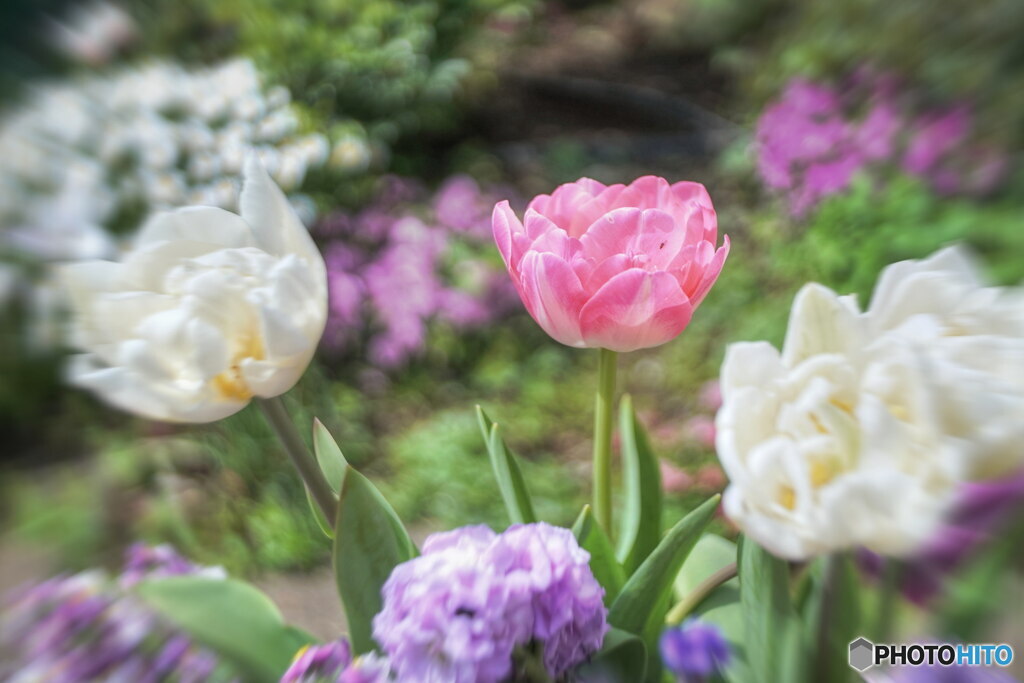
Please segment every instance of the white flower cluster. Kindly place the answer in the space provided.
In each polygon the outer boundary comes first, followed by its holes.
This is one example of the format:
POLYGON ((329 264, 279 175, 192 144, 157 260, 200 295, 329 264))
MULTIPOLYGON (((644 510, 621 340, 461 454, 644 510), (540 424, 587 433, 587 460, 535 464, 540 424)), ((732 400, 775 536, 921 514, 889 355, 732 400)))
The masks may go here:
POLYGON ((35 88, 27 102, 0 121, 0 240, 10 249, 42 260, 71 260, 111 256, 115 247, 109 229, 131 230, 150 212, 185 205, 204 205, 235 209, 246 152, 254 149, 265 167, 286 192, 300 187, 308 169, 325 164, 330 151, 327 139, 318 134, 297 136, 298 121, 289 106, 290 94, 282 87, 263 90, 257 70, 248 60, 235 60, 209 69, 189 70, 165 61, 35 88))
POLYGON ((103 0, 89 0, 80 4, 73 5, 61 19, 51 19, 48 34, 49 41, 56 50, 74 61, 93 66, 103 64, 113 59, 121 48, 137 40, 139 33, 138 27, 130 15, 117 5, 103 0))
POLYGON ((779 556, 796 560, 859 546, 896 557, 911 554, 934 532, 961 482, 1001 476, 1024 465, 1024 320, 1024 288, 1001 289, 984 285, 965 251, 951 247, 921 261, 900 262, 884 269, 868 309, 862 313, 852 297, 841 297, 821 285, 809 284, 796 296, 782 353, 764 341, 730 345, 721 373, 723 405, 717 417, 717 450, 731 483, 725 495, 725 512, 752 538, 779 556))

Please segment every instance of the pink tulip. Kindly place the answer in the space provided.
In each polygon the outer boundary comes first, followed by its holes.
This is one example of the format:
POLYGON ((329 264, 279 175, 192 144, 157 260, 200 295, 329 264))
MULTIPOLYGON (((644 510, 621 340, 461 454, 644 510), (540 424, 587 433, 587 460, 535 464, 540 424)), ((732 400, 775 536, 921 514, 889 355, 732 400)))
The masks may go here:
POLYGON ((559 187, 550 195, 541 195, 531 200, 522 223, 505 200, 495 206, 492 218, 494 237, 520 297, 533 318, 554 339, 569 346, 599 348, 622 352, 661 345, 680 334, 717 278, 729 250, 729 240, 716 250, 717 220, 709 195, 701 183, 681 182, 671 185, 661 177, 645 176, 626 186, 619 184, 608 186, 586 178, 559 187))

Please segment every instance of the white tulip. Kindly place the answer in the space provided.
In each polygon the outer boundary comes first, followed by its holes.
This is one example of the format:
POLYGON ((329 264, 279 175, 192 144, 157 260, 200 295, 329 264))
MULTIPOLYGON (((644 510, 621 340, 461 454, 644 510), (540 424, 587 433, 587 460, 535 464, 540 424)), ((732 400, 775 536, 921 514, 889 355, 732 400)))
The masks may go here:
POLYGON ((795 560, 861 545, 885 554, 903 554, 924 541, 941 518, 960 473, 955 446, 945 441, 935 422, 920 368, 906 355, 896 354, 886 363, 872 364, 862 354, 863 324, 853 302, 817 285, 808 285, 796 297, 782 354, 765 342, 733 344, 727 351, 721 378, 723 404, 716 419, 718 455, 731 481, 724 500, 726 514, 753 539, 779 556, 795 560))
POLYGON ((984 287, 963 252, 951 248, 920 262, 901 262, 884 270, 868 311, 861 314, 854 301, 819 285, 807 285, 795 299, 782 353, 766 343, 733 344, 722 367, 723 405, 716 419, 718 455, 732 482, 725 495, 725 511, 749 536, 779 556, 798 559, 860 546, 891 556, 913 553, 939 525, 960 482, 1019 468, 1024 458, 1015 446, 1024 436, 1024 316, 1022 292, 984 287))
POLYGON ((62 273, 75 310, 73 343, 86 352, 74 358, 69 372, 72 383, 93 391, 112 405, 154 419, 185 422, 211 422, 239 411, 254 397, 274 397, 290 389, 304 372, 320 339, 326 319, 326 271, 322 257, 286 199, 255 158, 246 161, 246 181, 240 198, 241 216, 216 208, 192 207, 152 217, 142 229, 133 249, 119 263, 98 261, 67 265, 62 273))
POLYGON ((963 441, 973 479, 1003 475, 1024 465, 1024 452, 1020 447, 1024 437, 1024 288, 999 288, 986 285, 968 253, 961 248, 947 248, 924 260, 897 263, 884 270, 866 315, 867 332, 876 344, 888 344, 893 338, 914 352, 927 369, 946 433, 963 441))

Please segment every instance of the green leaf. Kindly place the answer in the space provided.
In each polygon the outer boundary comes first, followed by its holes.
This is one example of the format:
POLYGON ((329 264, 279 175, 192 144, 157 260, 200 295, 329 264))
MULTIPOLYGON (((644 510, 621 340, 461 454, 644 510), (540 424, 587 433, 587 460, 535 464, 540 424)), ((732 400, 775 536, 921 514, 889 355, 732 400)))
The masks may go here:
POLYGON ((334 539, 334 534, 323 512, 313 499, 308 487, 304 487, 308 504, 315 521, 322 532, 330 539, 334 539))
POLYGON ((744 641, 748 665, 756 680, 768 683, 788 679, 784 676, 788 658, 788 651, 793 647, 794 639, 799 632, 789 594, 789 568, 786 562, 773 556, 748 538, 744 538, 740 545, 739 554, 740 600, 745 622, 744 641))
POLYGON ((594 519, 590 505, 585 505, 573 526, 572 530, 580 546, 590 554, 590 565, 595 577, 605 590, 604 603, 609 606, 618 595, 626 580, 625 571, 616 558, 610 540, 594 519))
POLYGON ((339 494, 348 465, 347 461, 333 437, 319 419, 314 418, 314 425, 313 440, 315 456, 329 486, 335 495, 339 494))
POLYGON ((849 643, 861 635, 861 611, 860 588, 856 570, 850 557, 844 553, 819 559, 815 568, 812 591, 806 608, 804 643, 813 657, 807 665, 812 666, 811 673, 814 680, 841 682, 859 680, 848 664, 849 643))
POLYGON ((612 627, 605 636, 601 650, 587 663, 578 668, 574 679, 582 682, 603 683, 609 681, 624 681, 643 680, 646 674, 647 660, 647 649, 642 639, 637 636, 612 627))
POLYGON ((246 680, 275 682, 279 680, 300 648, 315 641, 311 636, 285 624, 279 611, 267 597, 252 586, 241 581, 190 576, 183 576, 145 581, 134 588, 140 598, 158 613, 244 672, 246 680))
POLYGON ((666 596, 671 594, 673 582, 687 556, 711 519, 720 499, 716 494, 682 519, 668 532, 662 541, 630 577, 610 608, 608 619, 613 626, 634 633, 642 633, 651 618, 664 618, 664 613, 656 617, 654 611, 659 604, 667 604, 666 596))
POLYGON ((373 484, 356 470, 349 468, 344 477, 340 496, 333 557, 337 586, 346 614, 353 649, 360 654, 368 652, 375 647, 372 637, 372 620, 382 607, 381 589, 395 566, 412 558, 417 554, 416 548, 397 515, 373 484))
POLYGON ((623 395, 620 405, 620 430, 623 470, 623 486, 625 493, 625 502, 616 555, 630 575, 658 544, 661 538, 662 497, 659 464, 651 448, 645 431, 637 419, 629 395, 623 395))
POLYGON ((487 447, 496 480, 512 524, 536 522, 536 518, 528 490, 515 456, 510 451, 501 437, 499 425, 492 422, 480 406, 477 406, 477 416, 487 447))
MULTIPOLYGON (((716 572, 735 562, 737 558, 737 551, 736 544, 716 534, 709 533, 702 536, 697 542, 681 569, 674 582, 674 590, 676 599, 681 600, 690 594, 699 586, 716 572)), ((724 584, 738 586, 738 580, 734 578, 724 584)))

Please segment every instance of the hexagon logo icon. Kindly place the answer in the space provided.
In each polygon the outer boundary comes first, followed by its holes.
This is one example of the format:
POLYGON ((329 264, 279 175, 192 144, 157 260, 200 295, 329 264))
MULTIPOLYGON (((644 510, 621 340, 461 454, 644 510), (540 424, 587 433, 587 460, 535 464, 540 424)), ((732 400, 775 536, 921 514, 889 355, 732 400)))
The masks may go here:
POLYGON ((860 637, 849 644, 849 665, 853 668, 862 672, 873 666, 873 656, 874 644, 865 638, 860 637))

